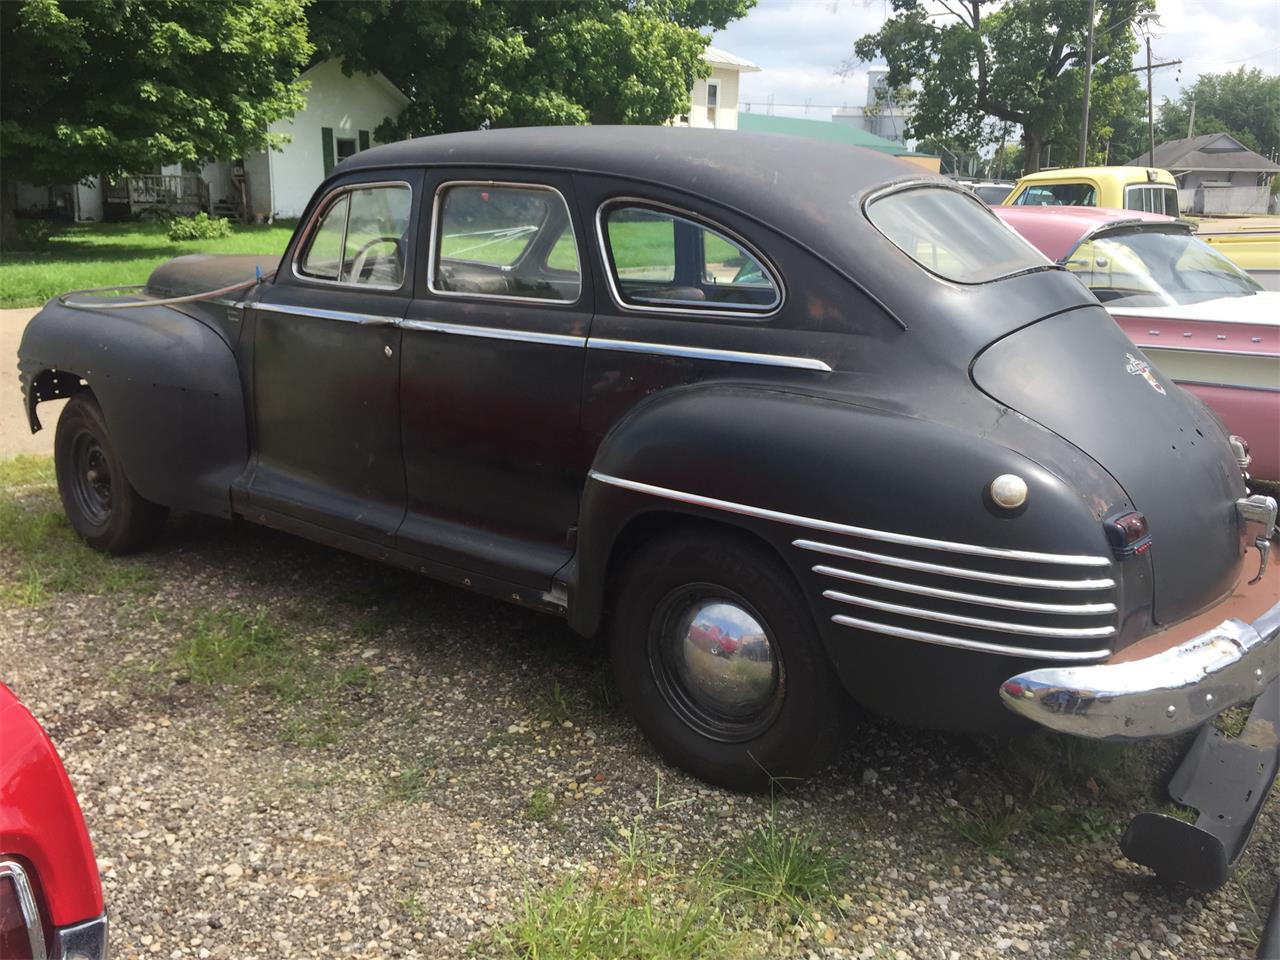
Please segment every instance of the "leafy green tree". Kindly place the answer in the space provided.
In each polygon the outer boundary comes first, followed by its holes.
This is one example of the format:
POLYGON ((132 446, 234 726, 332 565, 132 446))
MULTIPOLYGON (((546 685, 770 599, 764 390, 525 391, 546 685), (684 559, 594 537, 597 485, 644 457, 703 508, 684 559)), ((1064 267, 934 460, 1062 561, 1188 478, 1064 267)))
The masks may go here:
POLYGON ((267 124, 298 111, 305 103, 304 86, 296 80, 312 53, 302 0, 5 0, 0 3, 0 178, 4 243, 13 242, 16 183, 51 184, 77 182, 94 175, 117 176, 166 163, 229 159, 272 143, 267 124))
MULTIPOLYGON (((984 127, 989 119, 1020 125, 1027 172, 1039 169, 1041 154, 1050 144, 1063 149, 1062 157, 1073 157, 1077 145, 1090 0, 892 0, 893 14, 878 31, 857 39, 854 58, 863 62, 883 57, 889 67, 888 83, 894 88, 912 87, 914 113, 910 125, 910 134, 979 146, 984 140, 984 127)), ((1091 94, 1090 155, 1097 158, 1099 139, 1114 129, 1118 111, 1129 110, 1134 79, 1129 70, 1137 42, 1130 27, 1136 13, 1152 6, 1152 0, 1097 0, 1091 94)))
POLYGON ((1160 105, 1157 135, 1158 142, 1184 138, 1188 135, 1191 102, 1195 102, 1195 135, 1227 131, 1249 148, 1267 156, 1280 148, 1280 76, 1268 75, 1256 68, 1241 67, 1234 72, 1219 74, 1202 74, 1191 87, 1182 90, 1177 100, 1164 99, 1160 105))
POLYGON ((661 123, 687 110, 692 82, 710 71, 701 56, 708 41, 701 31, 719 29, 748 11, 756 0, 544 0, 540 2, 461 0, 432 3, 376 0, 358 3, 316 3, 309 8, 311 35, 320 57, 341 57, 346 72, 380 70, 412 99, 409 107, 375 133, 381 139, 499 126, 598 123, 661 123))

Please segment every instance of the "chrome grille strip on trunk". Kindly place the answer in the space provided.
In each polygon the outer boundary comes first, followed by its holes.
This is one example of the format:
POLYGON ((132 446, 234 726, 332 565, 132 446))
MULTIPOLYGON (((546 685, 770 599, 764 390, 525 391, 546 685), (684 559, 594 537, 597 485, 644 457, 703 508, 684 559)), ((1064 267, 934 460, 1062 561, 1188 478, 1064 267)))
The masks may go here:
POLYGON ((1073 652, 1059 650, 1027 648, 978 641, 918 630, 888 625, 844 615, 835 615, 830 619, 837 624, 895 637, 983 653, 1023 657, 1033 659, 1068 661, 1077 663, 1107 659, 1112 653, 1109 649, 1073 652))
POLYGON ((1117 608, 1111 602, 1070 604, 1060 603, 1046 603, 1011 599, 1002 597, 981 595, 896 581, 822 565, 812 567, 813 572, 835 578, 906 593, 985 606, 1038 613, 1077 615, 1106 615, 1115 613, 1117 608))
POLYGON ((807 540, 799 539, 791 544, 797 548, 847 559, 860 560, 919 572, 1012 586, 1056 590, 1088 591, 1108 589, 1115 587, 1115 581, 1109 578, 1067 580, 1027 577, 974 569, 956 567, 919 561, 807 540))
POLYGON ((889 603, 831 590, 823 592, 824 598, 843 603, 867 607, 888 613, 1010 634, 1067 639, 1099 639, 1114 636, 1116 632, 1114 626, 1088 627, 1056 627, 996 621, 889 603))

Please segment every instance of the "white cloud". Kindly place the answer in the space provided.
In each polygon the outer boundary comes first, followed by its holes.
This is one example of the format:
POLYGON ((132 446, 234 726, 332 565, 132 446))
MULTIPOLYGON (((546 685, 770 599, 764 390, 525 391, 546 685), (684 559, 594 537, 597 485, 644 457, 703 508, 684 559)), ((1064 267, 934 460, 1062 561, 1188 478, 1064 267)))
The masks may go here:
MULTIPOLYGON (((890 11, 888 0, 762 0, 747 16, 716 35, 713 44, 759 63, 763 72, 742 75, 740 99, 752 101, 759 110, 772 93, 777 114, 804 116, 803 106, 785 107, 779 105, 812 103, 808 116, 821 119, 830 115, 830 106, 865 103, 867 65, 860 65, 845 79, 836 74, 838 67, 851 56, 855 39, 878 28, 890 11)), ((1233 71, 1240 66, 1258 67, 1269 73, 1280 73, 1280 3, 1275 0, 1157 0, 1161 23, 1153 31, 1154 60, 1183 59, 1183 65, 1155 72, 1153 82, 1156 102, 1163 96, 1176 97, 1181 86, 1190 86, 1200 73, 1233 71)), ((1146 63, 1144 50, 1135 60, 1135 65, 1146 63)))

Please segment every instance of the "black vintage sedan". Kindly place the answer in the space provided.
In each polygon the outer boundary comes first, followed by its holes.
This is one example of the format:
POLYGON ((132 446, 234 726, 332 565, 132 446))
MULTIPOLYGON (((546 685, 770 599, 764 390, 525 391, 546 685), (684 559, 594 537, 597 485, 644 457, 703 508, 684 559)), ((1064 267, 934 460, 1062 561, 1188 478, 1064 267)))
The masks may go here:
POLYGON ((1277 506, 1246 489, 1247 449, 1200 403, 1155 371, 1086 289, 1004 226, 971 192, 875 153, 736 132, 602 127, 488 131, 382 145, 342 162, 318 189, 278 267, 248 258, 183 257, 158 268, 144 291, 109 303, 85 294, 52 300, 28 326, 20 351, 21 378, 33 430, 40 401, 70 396, 56 431, 57 478, 70 522, 90 545, 112 553, 142 548, 170 508, 246 518, 565 618, 577 632, 607 635, 621 692, 644 732, 668 759, 713 782, 743 789, 814 772, 850 737, 848 701, 909 723, 975 731, 1038 723, 1085 737, 1130 738, 1180 732, 1262 692, 1280 668, 1280 609, 1271 578, 1248 587, 1266 560, 1277 506), (234 290, 259 264, 275 274, 234 290))

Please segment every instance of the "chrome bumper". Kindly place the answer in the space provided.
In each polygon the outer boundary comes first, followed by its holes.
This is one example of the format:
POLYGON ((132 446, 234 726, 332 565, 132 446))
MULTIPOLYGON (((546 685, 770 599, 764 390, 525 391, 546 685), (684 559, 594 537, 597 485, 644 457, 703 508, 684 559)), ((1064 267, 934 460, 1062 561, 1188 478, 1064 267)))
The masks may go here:
POLYGON ((1175 734, 1197 727, 1223 710, 1255 698, 1280 672, 1280 602, 1251 624, 1232 618, 1172 649, 1141 659, 1121 663, 1039 668, 1012 677, 1001 686, 1000 696, 1007 707, 1039 724, 1066 733, 1089 738, 1123 740, 1175 734))

